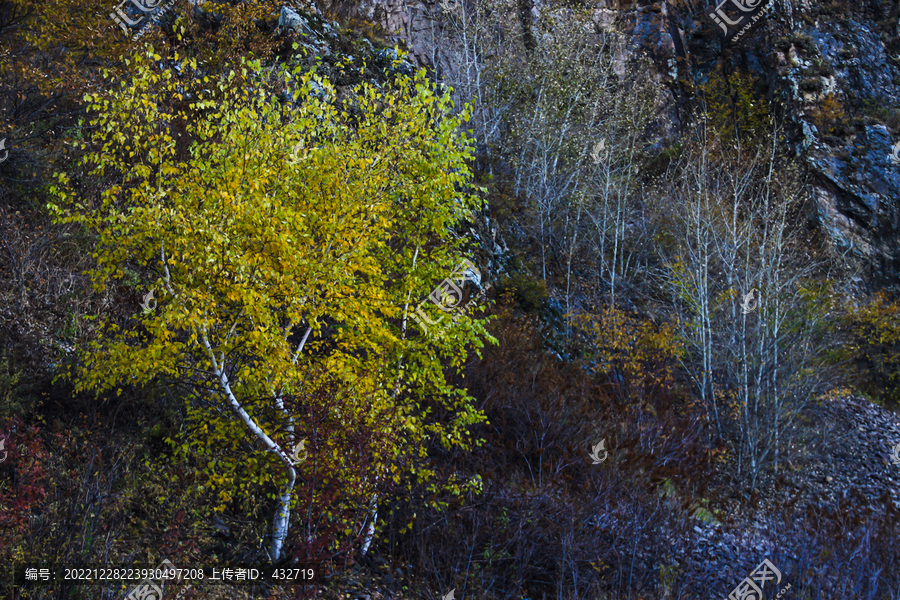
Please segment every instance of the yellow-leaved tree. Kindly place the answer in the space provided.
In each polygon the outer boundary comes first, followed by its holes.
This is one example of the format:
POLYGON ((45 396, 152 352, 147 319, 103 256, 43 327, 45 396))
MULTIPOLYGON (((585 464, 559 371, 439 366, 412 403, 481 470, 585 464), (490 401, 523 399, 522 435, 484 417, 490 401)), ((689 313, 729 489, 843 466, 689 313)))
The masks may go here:
MULTIPOLYGON (((210 481, 220 484, 225 501, 236 486, 269 487, 276 508, 268 556, 277 561, 289 531, 291 509, 298 506, 294 487, 315 469, 356 479, 337 482, 363 491, 374 505, 381 483, 397 483, 406 476, 437 486, 424 458, 429 441, 465 448, 471 443, 468 426, 485 420, 465 392, 447 384, 444 369, 460 367, 472 347, 477 353, 490 336, 470 312, 456 311, 434 335, 424 336, 409 317, 438 281, 449 276, 462 259, 462 239, 453 232, 481 203, 470 181, 471 142, 459 129, 468 112, 451 118, 452 100, 438 95, 422 74, 396 78, 381 90, 365 83, 341 100, 329 82, 308 73, 282 73, 301 101, 290 109, 266 91, 261 64, 252 61, 215 80, 199 74, 196 63, 187 59, 172 70, 150 53, 134 62, 134 77, 106 96, 87 98, 94 129, 85 164, 94 176, 121 178, 94 198, 79 196, 68 176, 60 173, 53 209, 61 220, 81 223, 96 236, 94 282, 100 291, 117 285, 130 269, 144 274, 144 291, 155 294, 135 315, 103 317, 73 376, 78 389, 102 391, 163 379, 185 383, 187 410, 197 444, 179 445, 179 452, 197 457, 214 442, 244 449, 241 461, 210 461, 210 481), (369 432, 365 447, 346 448, 348 430, 369 432), (312 425, 305 418, 313 414, 328 417, 312 425), (347 463, 362 465, 359 471, 346 470, 347 463)), ((336 502, 317 516, 304 504, 304 543, 339 520, 336 502)), ((436 306, 425 304, 431 316, 441 314, 436 306)))

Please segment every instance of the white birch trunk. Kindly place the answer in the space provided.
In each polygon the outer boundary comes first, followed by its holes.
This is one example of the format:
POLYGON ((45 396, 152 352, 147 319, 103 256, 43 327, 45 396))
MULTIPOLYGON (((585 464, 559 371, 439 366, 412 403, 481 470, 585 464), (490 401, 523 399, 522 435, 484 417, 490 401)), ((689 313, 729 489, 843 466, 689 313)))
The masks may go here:
POLYGON ((290 511, 290 503, 293 489, 296 479, 296 471, 291 460, 284 450, 275 442, 265 432, 249 415, 234 395, 224 368, 224 354, 221 361, 217 361, 204 328, 201 336, 202 342, 212 363, 213 371, 219 382, 223 394, 237 413, 247 428, 265 445, 268 450, 276 453, 285 465, 288 475, 288 481, 281 496, 279 509, 274 518, 272 542, 270 548, 269 555, 271 560, 275 561, 280 558, 281 550, 289 528, 290 511))
POLYGON ((361 548, 361 554, 365 556, 374 538, 376 522, 377 522, 377 503, 376 496, 373 494, 370 504, 372 511, 372 517, 368 524, 363 544, 361 548))

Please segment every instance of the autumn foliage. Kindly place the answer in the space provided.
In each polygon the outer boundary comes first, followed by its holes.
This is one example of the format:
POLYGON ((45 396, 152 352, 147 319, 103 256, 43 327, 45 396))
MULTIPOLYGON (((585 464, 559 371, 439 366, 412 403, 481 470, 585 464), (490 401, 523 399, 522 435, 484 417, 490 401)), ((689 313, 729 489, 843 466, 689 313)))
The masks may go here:
POLYGON ((851 338, 848 345, 850 355, 855 357, 855 374, 862 387, 875 397, 895 404, 900 403, 900 302, 890 298, 886 292, 878 292, 867 302, 850 310, 847 317, 851 338))
MULTIPOLYGON (((329 82, 304 74, 291 81, 304 101, 290 117, 260 86, 263 79, 259 65, 250 63, 222 81, 197 76, 190 103, 175 70, 155 68, 148 57, 137 62, 135 79, 110 95, 91 97, 96 150, 83 161, 96 178, 113 171, 122 177, 95 198, 78 196, 61 174, 56 209, 62 220, 80 223, 97 236, 95 286, 104 290, 134 271, 146 278, 144 310, 127 319, 104 319, 82 365, 73 373, 77 389, 104 391, 133 383, 148 384, 160 378, 178 382, 189 399, 186 409, 192 440, 222 451, 249 453, 245 459, 213 458, 206 467, 224 510, 249 481, 280 505, 274 529, 283 532, 295 485, 339 475, 349 513, 360 509, 350 495, 375 497, 409 476, 428 481, 433 473, 424 463, 423 441, 435 435, 448 446, 468 446, 468 426, 483 420, 465 395, 445 382, 443 367, 461 364, 469 348, 482 346, 483 324, 466 314, 452 320, 435 337, 424 337, 409 317, 416 304, 459 263, 461 242, 450 233, 480 203, 467 184, 469 147, 457 130, 463 117, 448 118, 449 98, 436 96, 422 78, 398 78, 386 93, 363 84, 349 100, 338 101, 329 82), (304 440, 316 462, 294 466, 288 454, 304 440), (448 422, 432 422, 425 400, 455 415, 448 422), (365 431, 366 451, 353 452, 363 441, 343 437, 346 430, 365 431), (316 413, 329 424, 317 428, 306 418, 316 413)), ((296 506, 306 519, 305 540, 324 531, 308 513, 326 487, 310 492, 309 504, 296 506)), ((326 513, 350 537, 354 519, 326 513)), ((181 455, 192 455, 191 443, 180 441, 181 455)))
MULTIPOLYGON (((123 565, 169 558, 179 565, 281 560, 367 581, 371 566, 393 575, 393 598, 440 597, 456 585, 456 598, 658 599, 710 597, 711 566, 741 574, 754 543, 727 557, 723 536, 741 542, 765 526, 775 560, 797 584, 797 597, 880 597, 897 587, 897 516, 888 499, 814 497, 802 511, 801 477, 820 426, 815 410, 861 390, 874 400, 900 403, 900 302, 887 292, 851 300, 825 249, 805 227, 810 188, 765 83, 723 62, 693 67, 674 97, 628 33, 598 23, 596 10, 582 6, 518 6, 505 0, 441 4, 442 27, 429 32, 441 88, 405 67, 398 54, 320 17, 339 17, 379 37, 386 32, 361 19, 355 2, 324 0, 317 15, 300 10, 311 30, 276 33, 280 1, 180 1, 138 41, 127 38, 109 15, 119 0, 0 0, 0 119, 11 157, 0 169, 0 458, 0 560, 123 565), (465 258, 478 264, 496 299, 485 310, 445 311, 428 297, 465 258), (417 307, 442 325, 426 337, 413 318, 417 307), (596 465, 588 454, 602 439, 609 456, 596 465)), ((839 133, 847 115, 836 90, 806 113, 822 134, 839 133)), ((77 599, 123 597, 119 583, 66 591, 77 599)), ((800 81, 801 93, 821 88, 819 76, 800 81)), ((318 591, 270 589, 273 599, 318 591)), ((458 292, 468 300, 478 292, 470 281, 458 292)), ((53 594, 29 589, 22 600, 53 594)), ((254 596, 235 587, 228 597, 254 596)))

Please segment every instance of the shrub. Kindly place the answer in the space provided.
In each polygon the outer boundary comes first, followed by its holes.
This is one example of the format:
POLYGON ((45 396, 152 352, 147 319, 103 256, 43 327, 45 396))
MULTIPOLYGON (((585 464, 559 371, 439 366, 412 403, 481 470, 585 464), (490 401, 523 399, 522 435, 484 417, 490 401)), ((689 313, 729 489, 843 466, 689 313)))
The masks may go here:
POLYGON ((872 396, 894 404, 900 404, 900 302, 890 299, 885 292, 878 292, 865 304, 859 307, 850 309, 847 318, 852 339, 848 345, 848 350, 855 359, 857 368, 856 380, 861 389, 872 396))
POLYGON ((865 101, 860 108, 861 114, 870 117, 883 124, 893 133, 900 131, 900 110, 890 106, 878 99, 871 99, 865 101))
MULTIPOLYGON (((399 529, 414 512, 420 525, 411 532, 394 538, 395 554, 432 576, 436 588, 465 587, 476 594, 489 592, 495 598, 534 597, 602 597, 631 598, 662 587, 682 585, 697 574, 668 571, 663 578, 657 565, 669 564, 676 553, 672 540, 680 537, 692 523, 684 506, 696 508, 710 481, 712 454, 703 446, 704 426, 693 405, 676 401, 677 393, 661 384, 644 396, 613 402, 603 374, 592 375, 589 363, 564 363, 545 348, 543 329, 534 316, 503 312, 491 328, 500 343, 467 367, 464 380, 490 421, 476 427, 487 443, 471 453, 448 451, 433 443, 430 451, 446 471, 480 477, 485 491, 436 512, 414 498, 395 506, 392 529, 399 529), (609 458, 601 465, 592 465, 587 453, 604 437, 609 458), (669 495, 661 488, 669 480, 669 495)), ((661 328, 646 326, 643 344, 652 347, 661 328)), ((641 362, 624 350, 625 361, 641 362)), ((637 318, 627 321, 641 331, 637 318)))
POLYGON ((831 134, 836 133, 843 123, 845 115, 843 105, 834 92, 830 92, 823 97, 819 106, 810 111, 810 115, 811 119, 821 133, 826 134, 831 134))

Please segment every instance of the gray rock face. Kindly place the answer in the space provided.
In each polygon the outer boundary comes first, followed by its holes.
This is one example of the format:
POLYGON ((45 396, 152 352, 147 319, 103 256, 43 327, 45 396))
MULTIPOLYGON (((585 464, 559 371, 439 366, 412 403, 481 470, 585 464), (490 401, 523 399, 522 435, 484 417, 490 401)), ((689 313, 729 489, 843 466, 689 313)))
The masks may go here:
POLYGON ((775 84, 780 84, 782 96, 788 96, 787 115, 801 130, 801 151, 809 165, 814 195, 816 220, 837 251, 849 253, 876 286, 900 284, 900 203, 900 169, 888 158, 897 139, 880 120, 891 116, 885 111, 896 110, 900 96, 900 73, 893 61, 888 59, 884 42, 868 21, 826 22, 818 22, 822 29, 810 26, 803 31, 812 42, 804 48, 791 44, 797 65, 779 64, 768 74, 775 84), (829 136, 814 125, 816 117, 829 100, 837 100, 842 108, 841 126, 829 136))
POLYGON ((836 149, 817 144, 812 146, 808 160, 813 175, 818 222, 838 249, 847 251, 869 267, 869 275, 885 283, 895 283, 900 265, 900 248, 897 243, 898 208, 896 200, 900 195, 900 171, 887 160, 891 150, 890 135, 884 125, 864 126, 846 146, 836 149))
MULTIPOLYGON (((889 159, 894 144, 900 142, 900 65, 898 32, 887 25, 892 8, 886 0, 875 0, 870 6, 847 6, 843 16, 806 2, 775 1, 757 23, 733 44, 726 43, 708 15, 713 6, 691 10, 683 3, 671 4, 665 0, 642 6, 604 0, 594 10, 594 25, 599 29, 623 31, 631 36, 634 50, 649 53, 656 65, 660 85, 670 88, 685 102, 684 83, 702 78, 716 62, 725 61, 727 70, 744 69, 758 77, 787 123, 790 147, 808 163, 812 202, 809 213, 834 252, 852 258, 873 287, 900 285, 900 167, 889 159), (822 113, 828 105, 837 113, 834 122, 823 127, 822 113)), ((434 67, 440 75, 457 67, 441 48, 440 34, 453 17, 450 1, 422 0, 365 0, 358 6, 358 16, 380 23, 396 41, 404 40, 420 66, 434 67)), ((507 22, 532 26, 543 1, 525 3, 532 9, 507 22)))
POLYGON ((836 254, 844 254, 866 275, 871 287, 896 286, 900 281, 900 167, 890 160, 892 145, 900 141, 898 105, 900 101, 900 61, 891 56, 887 46, 898 46, 896 32, 888 34, 876 20, 832 18, 805 4, 795 8, 788 2, 775 4, 756 28, 732 47, 710 33, 710 20, 703 21, 704 15, 671 14, 664 4, 657 18, 648 13, 632 29, 641 47, 653 56, 661 73, 668 60, 676 58, 682 71, 671 78, 693 79, 709 70, 707 64, 721 60, 729 71, 747 70, 761 80, 777 112, 787 124, 790 148, 808 164, 812 204, 809 214, 836 254))
POLYGON ((278 28, 281 31, 288 31, 296 33, 306 33, 316 35, 307 20, 293 9, 288 7, 282 7, 279 17, 278 28))

